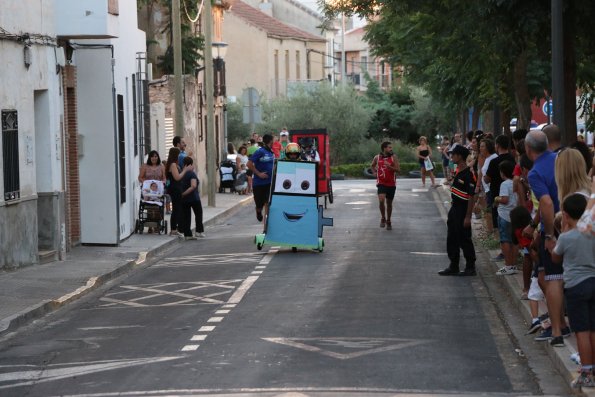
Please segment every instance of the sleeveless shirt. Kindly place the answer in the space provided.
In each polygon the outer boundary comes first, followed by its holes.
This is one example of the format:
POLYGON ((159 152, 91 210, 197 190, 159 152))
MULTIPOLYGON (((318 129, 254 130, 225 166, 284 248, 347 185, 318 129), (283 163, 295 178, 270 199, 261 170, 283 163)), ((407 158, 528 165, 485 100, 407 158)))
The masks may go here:
POLYGON ((386 167, 389 166, 395 167, 395 162, 393 156, 389 156, 377 155, 377 184, 390 187, 396 186, 395 175, 395 171, 386 167))

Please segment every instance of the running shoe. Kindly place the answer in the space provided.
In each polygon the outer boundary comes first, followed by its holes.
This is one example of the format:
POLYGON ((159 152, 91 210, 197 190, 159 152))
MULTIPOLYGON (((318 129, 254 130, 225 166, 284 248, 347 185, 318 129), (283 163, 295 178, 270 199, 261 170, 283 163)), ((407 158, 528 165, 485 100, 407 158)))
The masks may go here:
POLYGON ((196 233, 195 236, 201 238, 207 237, 205 236, 207 235, 203 232, 199 232, 201 233, 196 233))
POLYGON ((392 225, 390 221, 387 221, 386 224, 386 230, 392 230, 392 225))
POLYGON ((591 388, 595 387, 595 382, 593 378, 593 374, 585 371, 581 371, 579 375, 576 379, 571 382, 571 387, 575 389, 581 389, 582 387, 586 387, 591 388))
POLYGON ((386 226, 386 221, 385 219, 381 219, 380 223, 380 227, 383 228, 386 226))
POLYGON ((257 209, 256 212, 256 217, 259 222, 262 222, 263 218, 262 212, 261 211, 257 209))
POLYGON ((492 260, 497 261, 503 261, 505 258, 503 254, 504 253, 499 253, 496 257, 492 258, 492 260))
POLYGON ((547 341, 551 339, 552 339, 552 331, 551 327, 549 327, 541 332, 541 333, 533 339, 536 341, 547 341))
POLYGON ((564 339, 562 336, 555 336, 557 337, 553 337, 550 341, 550 345, 554 347, 563 347, 565 346, 564 339))
POLYGON ((561 329, 561 331, 562 337, 567 338, 571 336, 571 330, 568 326, 561 329))
POLYGON ((527 332, 526 331, 526 335, 532 334, 538 331, 541 327, 541 323, 538 318, 537 320, 533 321, 530 326, 527 332))
POLYGON ((516 267, 517 266, 505 266, 501 268, 495 273, 495 274, 499 276, 507 275, 511 275, 519 273, 516 267))

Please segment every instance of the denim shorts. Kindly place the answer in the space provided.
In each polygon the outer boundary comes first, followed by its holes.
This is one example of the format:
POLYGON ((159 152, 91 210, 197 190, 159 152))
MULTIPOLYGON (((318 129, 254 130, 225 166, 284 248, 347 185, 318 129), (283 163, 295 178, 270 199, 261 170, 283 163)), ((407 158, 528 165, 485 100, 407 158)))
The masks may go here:
POLYGON ((511 226, 510 222, 507 221, 501 217, 498 217, 498 228, 500 239, 500 243, 512 243, 512 239, 511 226))
POLYGON ((575 332, 595 332, 595 277, 591 277, 573 287, 564 289, 567 305, 567 313, 569 320, 571 329, 575 332))

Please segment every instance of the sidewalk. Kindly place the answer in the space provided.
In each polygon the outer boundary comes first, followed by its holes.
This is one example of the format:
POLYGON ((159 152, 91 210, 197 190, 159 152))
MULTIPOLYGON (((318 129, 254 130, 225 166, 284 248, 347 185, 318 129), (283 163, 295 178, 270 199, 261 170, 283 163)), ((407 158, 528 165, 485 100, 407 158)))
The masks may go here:
MULTIPOLYGON (((10 332, 85 295, 110 280, 144 263, 146 259, 184 240, 174 236, 150 234, 144 234, 133 234, 122 242, 118 247, 104 246, 77 246, 67 253, 66 260, 24 267, 14 271, 0 273, 0 335, 10 332)), ((216 207, 203 206, 203 222, 208 236, 208 226, 218 223, 232 215, 243 205, 249 205, 253 200, 251 195, 223 194, 218 193, 215 200, 216 207)))
MULTIPOLYGON (((576 338, 574 333, 569 337, 564 339, 565 347, 553 347, 546 341, 539 342, 533 341, 537 344, 543 344, 555 368, 569 384, 578 374, 577 370, 580 367, 570 359, 571 355, 577 352, 576 338)), ((514 306, 516 306, 526 322, 527 329, 532 320, 530 312, 529 301, 520 299, 522 293, 523 283, 522 272, 520 268, 518 273, 514 275, 502 276, 496 276, 509 292, 510 298, 514 306)), ((494 273, 503 266, 504 262, 498 262, 493 260, 500 252, 500 250, 488 250, 475 243, 477 253, 483 249, 489 259, 491 267, 494 273)), ((440 196, 441 202, 450 202, 450 187, 441 184, 442 188, 437 189, 440 196)), ((582 391, 583 395, 595 397, 595 389, 583 388, 582 391)), ((539 314, 547 313, 547 307, 545 302, 539 302, 539 314)), ((521 336, 520 337, 533 339, 540 331, 532 335, 521 336)), ((473 219, 473 224, 478 225, 482 221, 473 219)), ((485 276, 478 272, 479 277, 485 276)))

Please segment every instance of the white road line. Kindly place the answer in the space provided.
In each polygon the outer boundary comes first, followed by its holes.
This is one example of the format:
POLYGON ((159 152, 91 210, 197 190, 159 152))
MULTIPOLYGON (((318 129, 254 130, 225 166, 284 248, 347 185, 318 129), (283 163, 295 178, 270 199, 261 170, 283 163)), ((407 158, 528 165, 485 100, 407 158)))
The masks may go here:
POLYGON ((226 304, 221 307, 223 308, 235 308, 236 306, 236 304, 226 304))
POLYGON ((216 322, 220 322, 222 321, 224 317, 212 317, 208 319, 207 322, 211 323, 216 322))
POLYGON ((191 341, 204 341, 206 339, 207 335, 194 335, 191 339, 191 341))
POLYGON ((217 314, 227 314, 232 310, 218 310, 214 313, 217 314))
POLYGON ((256 281, 260 276, 248 276, 229 299, 226 303, 231 303, 238 304, 242 300, 244 296, 251 287, 256 281))
POLYGON ((255 269, 266 269, 267 266, 256 266, 255 269))
POLYGON ((146 326, 140 325, 129 325, 127 326, 108 326, 88 327, 82 327, 77 329, 85 331, 104 330, 115 330, 133 328, 143 328, 146 326))
POLYGON ((196 351, 199 347, 201 345, 186 345, 180 350, 183 351, 196 351))
POLYGON ((410 252, 411 254, 418 255, 425 255, 438 256, 442 256, 446 253, 442 252, 410 252))
POLYGON ((203 326, 197 331, 200 332, 209 332, 213 331, 216 327, 217 326, 203 326))
POLYGON ((254 271, 250 274, 257 275, 259 275, 263 273, 263 271, 254 271))

